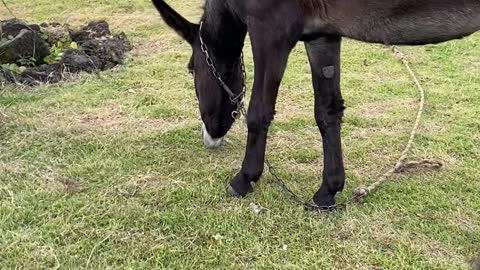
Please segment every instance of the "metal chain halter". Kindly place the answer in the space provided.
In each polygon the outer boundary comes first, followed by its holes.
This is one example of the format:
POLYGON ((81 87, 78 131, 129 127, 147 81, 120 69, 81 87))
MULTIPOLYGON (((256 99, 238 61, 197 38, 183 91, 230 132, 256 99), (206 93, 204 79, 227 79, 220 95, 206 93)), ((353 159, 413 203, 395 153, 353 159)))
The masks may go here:
POLYGON ((214 76, 218 81, 220 85, 223 89, 229 96, 231 103, 236 106, 236 110, 232 111, 232 118, 237 119, 243 114, 244 115, 246 114, 244 106, 244 103, 246 91, 246 79, 247 79, 245 66, 244 61, 243 52, 241 53, 240 58, 240 64, 242 72, 243 79, 243 83, 242 90, 237 96, 224 81, 221 75, 218 71, 209 53, 208 48, 203 39, 202 34, 203 25, 203 21, 201 21, 199 31, 199 38, 201 46, 201 49, 204 55, 207 64, 210 68, 214 76))

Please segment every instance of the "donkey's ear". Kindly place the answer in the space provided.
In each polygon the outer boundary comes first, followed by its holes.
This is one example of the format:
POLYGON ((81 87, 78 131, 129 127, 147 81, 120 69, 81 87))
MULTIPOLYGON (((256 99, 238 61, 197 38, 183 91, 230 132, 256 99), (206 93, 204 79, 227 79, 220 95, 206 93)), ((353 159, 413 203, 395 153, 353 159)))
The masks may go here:
POLYGON ((159 12, 166 24, 175 30, 179 35, 185 39, 188 43, 193 44, 198 33, 199 25, 191 23, 179 14, 164 1, 162 0, 151 0, 159 12))

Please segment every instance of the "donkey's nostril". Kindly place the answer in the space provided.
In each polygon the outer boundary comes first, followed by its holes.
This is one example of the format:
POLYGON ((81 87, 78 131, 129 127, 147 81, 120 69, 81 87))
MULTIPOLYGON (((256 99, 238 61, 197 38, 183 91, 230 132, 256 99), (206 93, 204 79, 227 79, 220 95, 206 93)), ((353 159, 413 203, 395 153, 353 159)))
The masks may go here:
POLYGON ((208 132, 206 128, 205 124, 202 124, 202 133, 203 143, 207 148, 212 149, 220 147, 222 142, 223 142, 223 137, 216 139, 212 138, 212 137, 208 132))

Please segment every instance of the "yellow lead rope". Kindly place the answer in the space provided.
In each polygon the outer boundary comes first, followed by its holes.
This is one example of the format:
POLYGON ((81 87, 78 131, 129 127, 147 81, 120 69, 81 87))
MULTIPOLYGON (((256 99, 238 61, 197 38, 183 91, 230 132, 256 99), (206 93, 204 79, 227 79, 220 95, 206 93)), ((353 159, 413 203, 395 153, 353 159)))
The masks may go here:
POLYGON ((419 106, 415 122, 407 144, 400 157, 394 167, 380 177, 377 181, 366 187, 359 187, 354 190, 353 199, 355 201, 361 203, 365 197, 375 191, 379 187, 389 180, 392 175, 403 171, 407 167, 422 165, 426 165, 434 168, 438 168, 442 167, 442 163, 437 161, 423 160, 416 162, 407 162, 408 155, 413 145, 415 137, 417 134, 422 116, 424 111, 425 103, 425 91, 420 82, 411 68, 405 54, 396 47, 393 47, 393 53, 405 66, 417 87, 420 95, 419 106))

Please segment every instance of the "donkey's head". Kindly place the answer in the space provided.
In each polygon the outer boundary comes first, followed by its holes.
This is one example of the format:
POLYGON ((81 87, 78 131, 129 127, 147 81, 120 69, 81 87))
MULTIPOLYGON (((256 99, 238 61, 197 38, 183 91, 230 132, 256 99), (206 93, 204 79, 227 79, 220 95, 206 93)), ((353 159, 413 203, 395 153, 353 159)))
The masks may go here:
MULTIPOLYGON (((203 123, 202 127, 203 141, 205 145, 210 148, 218 147, 234 122, 232 115, 237 108, 236 104, 231 102, 231 95, 222 86, 218 77, 221 78, 234 95, 239 95, 242 91, 244 80, 242 73, 241 62, 238 52, 234 53, 229 42, 229 37, 208 29, 208 24, 204 22, 202 28, 200 25, 191 23, 174 10, 162 0, 153 0, 153 3, 157 8, 166 24, 172 28, 184 39, 192 46, 193 53, 188 64, 188 70, 193 75, 197 98, 198 98, 200 112, 203 123), (219 74, 214 74, 211 64, 213 63, 219 74), (207 55, 212 59, 207 61, 207 55), (221 41, 226 45, 220 46, 221 41), (204 48, 208 48, 208 52, 206 53, 204 48), (202 42, 205 44, 202 51, 202 42)), ((211 22, 218 21, 218 25, 226 22, 221 18, 212 18, 211 22)))

